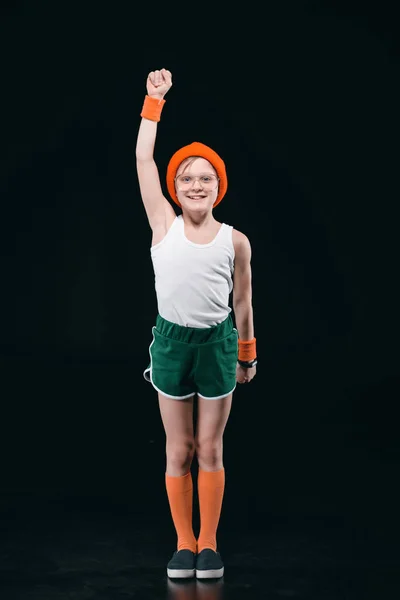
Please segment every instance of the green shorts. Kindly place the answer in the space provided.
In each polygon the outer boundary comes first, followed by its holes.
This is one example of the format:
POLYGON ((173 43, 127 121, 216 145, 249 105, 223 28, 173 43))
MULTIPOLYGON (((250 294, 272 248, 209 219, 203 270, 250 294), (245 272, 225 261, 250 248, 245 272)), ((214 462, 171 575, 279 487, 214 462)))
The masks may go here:
POLYGON ((197 394, 204 398, 212 400, 220 399, 234 391, 236 384, 236 369, 238 354, 238 331, 234 328, 231 314, 219 325, 207 328, 197 328, 185 327, 168 321, 157 315, 156 324, 152 329, 153 339, 149 347, 150 359, 150 364, 144 372, 145 379, 151 383, 156 390, 167 397, 183 400, 197 394))

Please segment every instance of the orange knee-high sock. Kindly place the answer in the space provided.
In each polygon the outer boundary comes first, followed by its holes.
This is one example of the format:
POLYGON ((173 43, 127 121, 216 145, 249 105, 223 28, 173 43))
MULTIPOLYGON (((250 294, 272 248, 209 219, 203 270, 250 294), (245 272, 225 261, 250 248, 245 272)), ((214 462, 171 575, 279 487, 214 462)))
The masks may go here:
POLYGON ((218 471, 210 472, 199 469, 198 476, 198 490, 200 517, 200 532, 197 544, 199 554, 203 549, 208 548, 216 551, 217 547, 216 539, 216 535, 220 517, 224 492, 225 482, 225 472, 224 468, 218 471))
POLYGON ((172 517, 177 535, 177 550, 188 549, 195 553, 196 551, 196 540, 194 535, 192 522, 193 502, 193 484, 191 472, 181 477, 176 477, 166 474, 165 477, 167 493, 172 517))

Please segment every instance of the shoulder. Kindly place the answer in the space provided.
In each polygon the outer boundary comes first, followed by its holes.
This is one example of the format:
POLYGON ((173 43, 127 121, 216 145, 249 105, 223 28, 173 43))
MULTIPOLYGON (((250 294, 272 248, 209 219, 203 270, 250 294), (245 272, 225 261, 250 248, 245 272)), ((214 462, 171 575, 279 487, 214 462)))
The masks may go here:
POLYGON ((250 258, 251 254, 251 245, 248 237, 243 233, 234 228, 232 230, 232 240, 235 252, 236 257, 250 258))

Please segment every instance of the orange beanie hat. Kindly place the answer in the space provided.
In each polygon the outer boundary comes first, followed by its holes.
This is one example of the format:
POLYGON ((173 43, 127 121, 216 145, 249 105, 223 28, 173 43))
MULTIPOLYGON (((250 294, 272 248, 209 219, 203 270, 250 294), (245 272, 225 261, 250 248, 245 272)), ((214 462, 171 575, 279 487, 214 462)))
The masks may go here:
POLYGON ((217 198, 213 206, 215 207, 223 198, 227 190, 228 184, 225 163, 217 153, 209 147, 199 142, 194 142, 183 147, 173 154, 169 162, 167 169, 167 173, 166 180, 169 193, 175 203, 181 207, 176 194, 175 185, 175 177, 180 164, 187 158, 194 156, 199 156, 209 161, 216 171, 219 178, 219 188, 217 198))

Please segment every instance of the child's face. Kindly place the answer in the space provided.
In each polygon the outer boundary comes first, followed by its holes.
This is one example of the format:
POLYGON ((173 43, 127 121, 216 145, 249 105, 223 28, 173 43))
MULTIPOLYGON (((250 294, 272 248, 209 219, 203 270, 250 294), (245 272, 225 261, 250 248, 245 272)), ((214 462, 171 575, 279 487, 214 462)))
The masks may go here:
POLYGON ((183 209, 191 211, 202 212, 211 210, 216 200, 218 193, 218 179, 216 171, 209 161, 200 157, 190 157, 182 162, 178 169, 175 180, 175 186, 178 199, 183 209))

